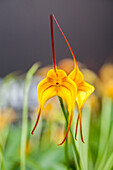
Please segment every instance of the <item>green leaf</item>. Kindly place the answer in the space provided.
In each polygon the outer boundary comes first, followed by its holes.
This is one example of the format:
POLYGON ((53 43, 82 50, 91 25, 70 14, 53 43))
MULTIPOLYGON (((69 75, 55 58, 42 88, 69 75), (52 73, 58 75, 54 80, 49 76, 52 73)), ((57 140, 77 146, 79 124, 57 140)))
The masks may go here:
MULTIPOLYGON (((90 106, 88 107, 84 107, 82 114, 82 123, 83 135, 85 143, 82 143, 80 135, 80 133, 78 133, 77 138, 76 144, 77 144, 78 151, 80 155, 80 157, 81 169, 84 170, 88 169, 88 156, 89 140, 89 134, 90 122, 91 110, 90 106)), ((78 132, 80 131, 80 127, 78 127, 78 132)))
POLYGON ((113 152, 110 157, 108 159, 103 169, 104 170, 111 170, 111 169, 113 166, 113 152))
POLYGON ((36 169, 40 170, 44 170, 43 169, 37 162, 37 161, 32 158, 27 157, 26 160, 26 164, 31 168, 29 169, 38 170, 36 169))
POLYGON ((27 73, 25 81, 24 92, 24 96, 23 111, 22 125, 22 129, 21 144, 21 170, 25 170, 25 152, 27 137, 27 132, 28 116, 28 94, 30 86, 31 81, 33 76, 38 68, 40 64, 38 63, 37 63, 33 65, 27 73))
POLYGON ((104 167, 105 161, 106 163, 107 156, 108 146, 108 142, 110 130, 111 116, 111 112, 112 100, 108 98, 106 98, 104 97, 102 101, 102 107, 101 120, 100 135, 99 147, 98 151, 98 155, 95 167, 96 170, 101 168, 104 167))

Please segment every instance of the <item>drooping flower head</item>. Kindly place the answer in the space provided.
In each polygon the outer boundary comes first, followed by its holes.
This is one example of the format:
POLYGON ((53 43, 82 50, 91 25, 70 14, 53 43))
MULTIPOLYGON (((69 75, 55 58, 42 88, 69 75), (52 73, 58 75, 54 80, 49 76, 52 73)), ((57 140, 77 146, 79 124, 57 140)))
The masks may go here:
MULTIPOLYGON (((36 122, 34 127, 32 131, 32 135, 37 125, 43 108, 46 101, 55 96, 59 96, 66 102, 69 114, 69 122, 65 136, 63 140, 59 145, 63 144, 68 134, 71 124, 73 116, 75 104, 77 101, 79 112, 79 113, 77 121, 76 131, 77 131, 78 123, 78 122, 80 118, 80 122, 81 138, 83 142, 82 130, 81 111, 83 105, 88 96, 91 94, 94 89, 93 86, 89 85, 88 83, 84 82, 82 73, 80 72, 78 68, 76 59, 74 54, 68 42, 59 25, 54 15, 50 15, 50 19, 51 35, 52 50, 53 58, 53 69, 49 70, 47 74, 47 77, 38 84, 38 99, 39 103, 38 114, 36 122), (53 30, 53 18, 56 23, 66 42, 69 48, 74 59, 75 66, 73 71, 71 72, 69 76, 62 70, 61 69, 57 69, 55 57, 54 41, 53 30)), ((76 139, 76 134, 78 133, 76 132, 75 137, 76 139)))

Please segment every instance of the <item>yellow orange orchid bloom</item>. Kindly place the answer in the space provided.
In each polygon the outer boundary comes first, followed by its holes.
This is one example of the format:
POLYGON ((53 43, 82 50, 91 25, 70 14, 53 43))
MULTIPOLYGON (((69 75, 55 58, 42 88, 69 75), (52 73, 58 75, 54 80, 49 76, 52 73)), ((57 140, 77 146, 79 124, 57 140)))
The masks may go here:
POLYGON ((86 100, 94 90, 94 87, 88 83, 84 81, 84 79, 83 75, 79 70, 78 66, 76 66, 77 68, 78 69, 74 68, 75 69, 69 74, 68 78, 69 77, 76 83, 77 89, 77 93, 76 100, 78 107, 79 113, 77 118, 76 129, 75 134, 75 138, 76 140, 77 132, 79 118, 80 120, 80 129, 82 142, 84 143, 82 132, 82 124, 81 111, 86 100), (76 72, 76 76, 75 73, 75 72, 76 72), (76 70, 78 71, 76 71, 74 70, 76 70))
POLYGON ((69 123, 67 129, 67 131, 63 140, 59 145, 63 144, 68 134, 71 124, 71 123, 73 116, 75 104, 75 100, 77 93, 77 87, 75 83, 71 80, 63 70, 57 69, 55 58, 54 42, 53 33, 53 17, 54 16, 50 15, 51 34, 52 49, 53 57, 53 69, 49 70, 47 74, 47 77, 38 84, 38 96, 39 106, 37 119, 34 127, 32 131, 32 135, 33 134, 36 127, 38 123, 43 107, 46 101, 55 96, 59 96, 66 102, 69 114, 69 123))
POLYGON ((86 82, 84 81, 84 77, 82 73, 80 71, 77 65, 77 62, 74 54, 71 48, 69 43, 66 38, 63 32, 56 19, 54 15, 53 16, 53 17, 55 21, 55 22, 64 38, 69 48, 74 60, 75 66, 73 70, 68 76, 68 78, 72 79, 75 84, 76 84, 77 90, 77 95, 75 99, 77 103, 79 112, 77 119, 76 128, 75 135, 75 140, 76 138, 77 134, 78 122, 80 118, 80 129, 82 142, 84 143, 82 131, 82 124, 81 111, 84 104, 86 100, 94 90, 94 87, 86 82))
POLYGON ((80 129, 82 142, 84 142, 82 132, 82 127, 81 110, 83 106, 84 103, 90 94, 94 91, 94 87, 84 81, 84 79, 83 75, 79 70, 75 56, 67 40, 58 23, 54 15, 50 15, 51 33, 52 50, 53 56, 53 69, 49 70, 47 74, 47 77, 39 83, 38 88, 38 94, 39 106, 37 119, 34 127, 32 131, 32 135, 38 123, 43 107, 46 101, 55 96, 60 96, 66 103, 68 108, 69 116, 69 123, 67 129, 67 131, 63 140, 59 145, 63 144, 68 134, 73 116, 75 104, 77 101, 79 112, 76 125, 75 139, 76 139, 78 124, 79 118, 80 120, 80 129), (55 58, 54 42, 53 33, 53 18, 56 23, 66 42, 69 48, 74 59, 75 66, 73 71, 67 76, 67 75, 63 70, 57 69, 55 58))

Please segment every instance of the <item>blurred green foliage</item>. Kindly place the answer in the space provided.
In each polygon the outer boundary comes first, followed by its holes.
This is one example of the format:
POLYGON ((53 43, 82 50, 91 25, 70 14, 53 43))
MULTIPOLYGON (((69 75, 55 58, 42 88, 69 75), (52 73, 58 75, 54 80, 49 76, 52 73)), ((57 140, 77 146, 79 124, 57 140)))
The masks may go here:
MULTIPOLYGON (((77 137, 77 141, 74 140, 75 148, 76 146, 77 151, 74 150, 72 137, 69 137, 68 144, 68 159, 65 158, 65 153, 64 148, 65 144, 61 146, 57 146, 57 140, 53 140, 52 134, 56 132, 56 128, 59 129, 59 128, 63 129, 64 125, 64 120, 63 123, 57 121, 49 121, 45 118, 42 118, 39 123, 37 130, 33 136, 31 134, 31 130, 33 126, 34 122, 34 118, 33 113, 29 114, 32 115, 28 117, 28 94, 30 85, 32 78, 38 67, 37 64, 30 69, 26 75, 25 82, 23 112, 23 118, 22 120, 23 124, 17 120, 13 122, 10 120, 5 122, 4 119, 5 119, 2 106, 3 94, 5 90, 9 88, 14 80, 16 82, 16 75, 12 74, 8 75, 2 82, 0 86, 0 93, 1 91, 0 100, 0 125, 4 122, 5 126, 2 127, 0 126, 0 170, 24 170, 22 169, 30 170, 67 170, 65 169, 74 170, 109 170, 113 169, 113 101, 111 97, 105 96, 101 96, 98 102, 99 106, 98 112, 91 104, 91 98, 84 108, 82 112, 83 128, 83 132, 85 144, 81 142, 80 133, 78 133, 77 137), (79 167, 77 164, 77 156, 76 151, 79 155, 79 167), (24 164, 24 168, 23 169, 22 164, 24 164)), ((73 121, 71 128, 73 136, 75 132, 75 125, 77 116, 77 112, 75 108, 75 113, 73 121)), ((59 138, 61 133, 61 129, 54 135, 59 138)), ((8 111, 9 107, 5 112, 7 116, 8 111)), ((60 110, 60 111, 62 115, 62 110, 60 110)), ((55 114, 53 113, 51 117, 55 114)))

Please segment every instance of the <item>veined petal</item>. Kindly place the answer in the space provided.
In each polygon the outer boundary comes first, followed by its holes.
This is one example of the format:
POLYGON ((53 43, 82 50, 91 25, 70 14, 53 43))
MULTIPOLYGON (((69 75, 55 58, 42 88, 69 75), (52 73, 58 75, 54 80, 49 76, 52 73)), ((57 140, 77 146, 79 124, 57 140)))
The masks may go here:
POLYGON ((64 82, 63 80, 62 86, 64 86, 68 88, 71 92, 71 93, 74 98, 74 101, 76 99, 77 89, 77 85, 73 82, 75 81, 71 80, 68 76, 64 82))
POLYGON ((75 65, 75 67, 73 71, 67 76, 74 81, 77 85, 81 83, 84 79, 84 77, 82 73, 80 71, 78 67, 78 66, 75 65))
POLYGON ((89 84, 84 81, 82 83, 78 85, 77 90, 77 98, 76 99, 78 107, 79 113, 77 119, 76 127, 75 136, 75 140, 77 135, 78 124, 79 118, 80 120, 80 130, 82 142, 84 143, 82 131, 82 121, 81 112, 83 105, 84 104, 86 100, 94 90, 94 87, 93 86, 89 84))
POLYGON ((46 78, 41 81, 40 82, 37 87, 38 95, 38 100, 41 101, 41 97, 42 97, 44 91, 47 89, 52 85, 51 81, 48 81, 48 78, 46 78))
POLYGON ((78 106, 78 108, 82 108, 84 103, 85 103, 86 100, 94 90, 94 87, 86 82, 84 80, 82 83, 78 85, 77 90, 77 99, 76 99, 78 106))
MULTIPOLYGON (((57 92, 55 87, 51 85, 52 86, 50 86, 46 89, 45 90, 42 95, 41 98, 40 102, 39 100, 39 105, 40 105, 42 109, 43 107, 47 100, 48 100, 53 97, 57 95, 57 92)), ((39 93, 40 93, 40 92, 39 91, 39 93)))
POLYGON ((68 112, 71 112, 71 107, 72 103, 70 102, 72 102, 72 98, 71 93, 67 87, 61 87, 63 86, 59 87, 58 96, 59 96, 66 102, 68 110, 68 112))
POLYGON ((37 118, 36 122, 32 131, 32 135, 33 134, 36 127, 38 123, 42 110, 44 105, 46 101, 53 97, 57 95, 57 93, 55 87, 46 81, 46 79, 45 79, 39 83, 38 90, 38 96, 39 106, 37 118))
POLYGON ((57 79, 63 79, 67 77, 67 75, 63 70, 55 68, 57 69, 57 72, 55 73, 54 69, 50 69, 47 74, 48 80, 51 81, 57 79))

